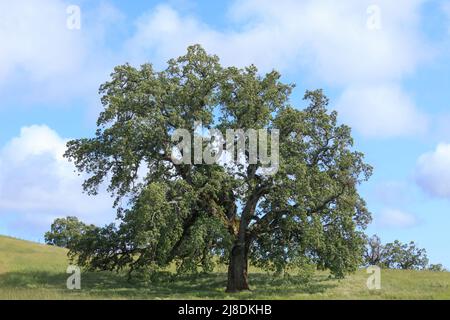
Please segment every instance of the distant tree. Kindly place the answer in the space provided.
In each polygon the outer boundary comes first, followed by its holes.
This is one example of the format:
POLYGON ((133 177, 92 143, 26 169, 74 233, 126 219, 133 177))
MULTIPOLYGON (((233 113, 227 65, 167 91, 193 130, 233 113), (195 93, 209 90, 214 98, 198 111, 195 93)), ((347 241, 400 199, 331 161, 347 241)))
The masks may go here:
POLYGON ((402 244, 399 240, 395 240, 394 242, 383 245, 378 235, 374 235, 366 240, 366 246, 364 254, 364 265, 368 266, 371 265, 377 265, 381 267, 393 269, 408 269, 423 270, 425 269, 435 271, 446 271, 442 265, 443 264, 432 264, 427 267, 428 261, 426 250, 422 248, 418 248, 416 244, 412 241, 408 244, 402 244))
POLYGON ((71 242, 72 244, 74 240, 78 239, 85 233, 89 230, 94 228, 93 224, 89 226, 80 221, 77 217, 69 216, 65 218, 58 218, 53 222, 51 226, 51 230, 45 233, 45 242, 50 245, 53 245, 66 248, 70 248, 71 242))
POLYGON ((384 248, 379 237, 377 235, 373 235, 372 237, 367 240, 367 243, 364 255, 364 261, 366 265, 376 265, 380 266, 382 264, 383 252, 384 248))
MULTIPOLYGON (((356 269, 360 263, 364 246, 363 230, 370 221, 370 214, 358 192, 358 185, 369 178, 372 168, 364 162, 363 154, 354 150, 350 127, 338 123, 336 112, 327 110, 328 100, 321 90, 305 92, 308 105, 304 110, 290 106, 289 97, 294 86, 280 82, 281 75, 275 70, 261 76, 255 66, 242 68, 220 66, 218 57, 209 55, 199 45, 188 47, 188 54, 169 61, 166 69, 157 73, 149 63, 137 68, 128 65, 116 66, 110 81, 101 86, 103 110, 97 122, 98 128, 94 137, 70 141, 65 156, 74 162, 78 170, 89 174, 83 188, 90 194, 95 194, 101 183, 108 182, 118 210, 119 226, 112 225, 87 233, 71 252, 79 263, 97 269, 156 270, 175 262, 180 272, 211 269, 217 256, 228 265, 227 292, 248 290, 248 263, 276 271, 284 270, 290 265, 316 264, 340 277, 356 269), (239 164, 232 166, 218 164, 208 165, 183 152, 189 161, 182 163, 173 160, 171 153, 179 141, 172 141, 174 129, 186 129, 196 142, 200 136, 194 125, 199 122, 226 135, 226 129, 243 131, 267 130, 269 135, 279 129, 279 169, 272 175, 263 174, 267 167, 260 154, 251 159, 248 151, 243 153, 239 164), (125 208, 120 205, 125 197, 129 201, 125 208)), ((248 137, 238 134, 231 136, 232 145, 248 141, 248 137)))
POLYGON ((412 240, 409 244, 404 244, 397 240, 392 243, 386 244, 382 253, 382 262, 387 268, 404 269, 414 269, 421 270, 426 268, 428 261, 426 250, 422 248, 418 248, 412 240))
POLYGON ((440 264, 430 264, 427 269, 430 271, 441 272, 447 272, 447 271, 442 264, 438 263, 440 264))

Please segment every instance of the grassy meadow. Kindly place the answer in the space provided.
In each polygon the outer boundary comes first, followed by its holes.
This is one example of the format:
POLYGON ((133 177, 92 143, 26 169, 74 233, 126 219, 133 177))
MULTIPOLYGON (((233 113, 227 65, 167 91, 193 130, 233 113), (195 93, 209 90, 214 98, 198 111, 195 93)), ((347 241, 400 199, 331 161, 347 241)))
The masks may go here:
POLYGON ((364 269, 341 280, 330 279, 326 273, 319 272, 315 274, 313 281, 305 285, 288 282, 281 278, 276 278, 257 269, 250 269, 250 283, 253 291, 236 294, 228 294, 224 292, 226 275, 224 267, 209 275, 186 276, 173 279, 169 272, 158 280, 149 284, 135 282, 129 283, 123 275, 107 272, 83 272, 81 279, 81 290, 67 290, 66 285, 68 260, 66 255, 67 251, 63 249, 7 237, 0 236, 0 299, 450 299, 450 272, 411 271, 395 270, 381 270, 381 290, 371 291, 367 289, 366 282, 368 275, 364 269))

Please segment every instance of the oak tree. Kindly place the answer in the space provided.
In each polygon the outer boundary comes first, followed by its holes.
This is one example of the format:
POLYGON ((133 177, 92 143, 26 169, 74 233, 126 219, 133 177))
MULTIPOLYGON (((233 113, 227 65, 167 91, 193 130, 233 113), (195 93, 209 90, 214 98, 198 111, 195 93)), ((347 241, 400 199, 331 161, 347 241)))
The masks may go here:
POLYGON ((82 222, 76 217, 72 216, 69 216, 65 218, 59 218, 55 219, 51 226, 50 231, 46 232, 44 238, 46 244, 51 245, 57 246, 65 248, 70 248, 71 244, 75 242, 87 232, 91 229, 96 227, 93 225, 87 225, 82 222))
MULTIPOLYGON (((70 141, 65 156, 73 161, 79 171, 89 175, 83 186, 89 194, 96 194, 100 185, 105 183, 114 197, 119 222, 89 231, 70 252, 81 264, 96 269, 116 270, 125 268, 130 272, 159 270, 174 262, 180 272, 210 271, 217 262, 228 264, 227 292, 248 290, 248 263, 274 271, 282 271, 292 266, 301 267, 312 264, 328 270, 340 277, 361 265, 364 246, 363 230, 370 221, 370 215, 356 187, 371 175, 372 168, 364 162, 362 153, 354 150, 350 127, 338 123, 336 112, 327 110, 328 100, 321 90, 305 92, 306 107, 302 109, 292 106, 289 98, 294 86, 280 82, 280 73, 273 71, 261 76, 255 66, 240 68, 222 66, 217 56, 207 54, 199 45, 188 47, 187 54, 169 61, 166 69, 157 72, 150 63, 136 68, 127 64, 115 67, 110 80, 100 87, 104 109, 97 121, 98 128, 94 137, 70 141), (191 131, 193 137, 203 134, 195 128, 199 121, 205 128, 218 130, 225 135, 227 129, 279 131, 279 166, 275 174, 266 174, 263 162, 258 154, 256 163, 250 161, 250 152, 244 152, 241 160, 234 165, 219 162, 212 164, 194 161, 179 163, 170 155, 179 141, 172 141, 174 131, 181 128, 191 131)), ((232 141, 237 143, 241 136, 236 134, 232 141)))

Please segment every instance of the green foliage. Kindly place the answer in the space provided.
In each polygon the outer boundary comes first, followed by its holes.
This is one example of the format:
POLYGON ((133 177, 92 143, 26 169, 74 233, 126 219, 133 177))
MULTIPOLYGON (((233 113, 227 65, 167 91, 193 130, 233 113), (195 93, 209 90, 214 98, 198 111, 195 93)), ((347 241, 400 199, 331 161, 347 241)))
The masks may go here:
POLYGON ((444 267, 443 265, 439 263, 440 264, 430 264, 427 269, 430 271, 437 272, 448 272, 444 267))
POLYGON ((367 242, 364 254, 364 261, 365 265, 370 266, 376 265, 381 266, 384 262, 382 261, 384 257, 383 253, 384 247, 381 242, 381 240, 377 235, 373 235, 373 236, 367 239, 367 242))
MULTIPOLYGON (((427 267, 428 261, 426 250, 422 248, 418 248, 416 244, 412 241, 408 244, 404 244, 397 240, 392 243, 388 243, 383 246, 380 239, 376 234, 367 240, 366 250, 364 256, 364 261, 366 265, 378 265, 386 268, 397 269, 422 270, 427 267)), ((430 265, 437 271, 442 265, 430 265)))
POLYGON ((387 268, 408 269, 425 269, 428 263, 428 259, 427 257, 426 250, 422 248, 418 248, 412 240, 409 244, 404 244, 397 240, 396 239, 393 243, 389 243, 385 245, 383 252, 383 263, 387 268))
POLYGON ((65 218, 58 218, 53 222, 51 226, 51 230, 45 233, 45 242, 50 245, 53 245, 65 248, 68 248, 83 235, 90 230, 95 227, 92 225, 87 225, 80 221, 76 217, 69 216, 65 218))
POLYGON ((279 72, 273 71, 261 77, 254 66, 241 69, 221 66, 217 57, 208 55, 199 45, 189 47, 186 55, 169 61, 166 70, 157 73, 149 63, 138 68, 126 65, 116 67, 109 81, 100 87, 104 109, 99 118, 95 137, 70 141, 65 155, 78 169, 90 175, 83 185, 88 194, 96 194, 100 184, 106 182, 115 199, 120 224, 90 230, 71 250, 71 255, 81 264, 94 269, 110 270, 128 268, 130 272, 159 270, 175 262, 179 272, 211 271, 215 261, 227 262, 233 249, 244 248, 244 258, 265 269, 280 272, 296 267, 316 265, 340 277, 360 266, 364 242, 363 230, 371 219, 364 202, 358 194, 357 186, 371 175, 372 168, 363 162, 363 154, 354 150, 349 126, 338 124, 336 112, 327 112, 328 101, 321 90, 308 91, 305 96, 308 106, 302 111, 289 104, 289 96, 294 86, 281 83, 279 72), (258 157, 257 164, 250 164, 246 153, 246 163, 235 167, 199 164, 175 164, 169 156, 176 143, 171 141, 173 130, 183 128, 195 135, 193 124, 200 120, 205 127, 218 129, 225 135, 225 129, 280 129, 280 166, 278 172, 271 176, 260 174, 264 167, 258 157))

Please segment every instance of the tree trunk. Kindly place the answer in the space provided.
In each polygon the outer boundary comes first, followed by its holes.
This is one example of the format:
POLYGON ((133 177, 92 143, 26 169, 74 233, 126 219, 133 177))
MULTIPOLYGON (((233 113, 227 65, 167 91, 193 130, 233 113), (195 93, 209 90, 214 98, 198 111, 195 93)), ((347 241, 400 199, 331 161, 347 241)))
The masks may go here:
POLYGON ((249 290, 247 268, 248 270, 248 248, 245 244, 239 243, 235 243, 232 250, 230 255, 230 259, 228 269, 228 282, 226 292, 237 292, 245 290, 249 290))
POLYGON ((252 195, 247 202, 243 210, 239 225, 239 228, 235 242, 231 251, 228 269, 228 282, 226 292, 237 292, 246 290, 250 290, 248 283, 248 258, 250 246, 252 239, 248 231, 248 227, 251 219, 254 215, 255 209, 259 199, 263 193, 264 189, 257 189, 252 195))

